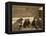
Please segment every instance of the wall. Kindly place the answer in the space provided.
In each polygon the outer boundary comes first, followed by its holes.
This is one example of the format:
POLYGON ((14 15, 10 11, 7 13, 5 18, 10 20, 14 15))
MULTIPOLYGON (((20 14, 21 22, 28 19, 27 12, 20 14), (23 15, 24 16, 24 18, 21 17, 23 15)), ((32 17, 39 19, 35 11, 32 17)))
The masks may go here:
POLYGON ((36 18, 39 14, 39 11, 37 10, 41 7, 39 6, 25 6, 13 5, 12 8, 12 17, 35 17, 36 15, 36 18))

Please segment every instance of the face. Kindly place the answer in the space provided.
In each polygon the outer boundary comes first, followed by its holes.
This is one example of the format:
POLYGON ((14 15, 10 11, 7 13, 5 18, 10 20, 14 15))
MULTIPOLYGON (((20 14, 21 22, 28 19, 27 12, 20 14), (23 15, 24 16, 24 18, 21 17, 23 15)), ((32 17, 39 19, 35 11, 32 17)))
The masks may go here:
POLYGON ((37 19, 34 20, 37 21, 37 19))

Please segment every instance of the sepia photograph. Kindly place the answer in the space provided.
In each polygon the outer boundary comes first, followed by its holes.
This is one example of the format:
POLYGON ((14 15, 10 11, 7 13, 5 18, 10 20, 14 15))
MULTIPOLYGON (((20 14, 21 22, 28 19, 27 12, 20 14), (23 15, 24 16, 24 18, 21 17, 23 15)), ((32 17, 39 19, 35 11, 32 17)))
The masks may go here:
POLYGON ((28 33, 41 32, 45 32, 45 4, 35 3, 28 3, 16 2, 7 2, 5 5, 5 19, 6 17, 5 22, 5 32, 9 34, 24 33, 28 33))
POLYGON ((43 7, 41 6, 32 6, 20 5, 12 5, 12 32, 21 31, 27 31, 30 30, 30 31, 34 30, 32 31, 37 30, 35 31, 39 30, 43 30, 43 7))

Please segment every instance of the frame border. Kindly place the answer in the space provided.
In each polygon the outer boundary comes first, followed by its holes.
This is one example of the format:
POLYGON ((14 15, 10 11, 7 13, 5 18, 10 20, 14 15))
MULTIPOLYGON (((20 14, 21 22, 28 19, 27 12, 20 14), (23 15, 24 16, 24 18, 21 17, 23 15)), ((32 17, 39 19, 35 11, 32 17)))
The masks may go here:
POLYGON ((41 32, 45 32, 45 4, 35 3, 30 3, 18 2, 6 2, 5 5, 5 33, 9 34, 13 34, 24 33, 30 33, 41 32), (22 31, 16 32, 12 32, 12 22, 11 24, 12 20, 12 5, 21 5, 34 6, 43 6, 43 27, 44 25, 43 30, 32 31, 28 30, 30 31, 22 31))

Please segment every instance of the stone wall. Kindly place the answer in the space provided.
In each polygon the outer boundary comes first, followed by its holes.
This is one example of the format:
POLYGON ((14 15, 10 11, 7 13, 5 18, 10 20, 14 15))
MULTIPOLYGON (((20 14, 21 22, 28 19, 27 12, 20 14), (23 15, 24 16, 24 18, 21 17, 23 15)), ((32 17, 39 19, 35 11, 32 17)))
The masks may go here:
POLYGON ((12 8, 12 17, 28 17, 26 16, 30 17, 28 16, 32 17, 36 17, 35 16, 37 17, 39 15, 38 12, 39 14, 38 8, 39 10, 40 6, 25 6, 13 5, 12 8))

